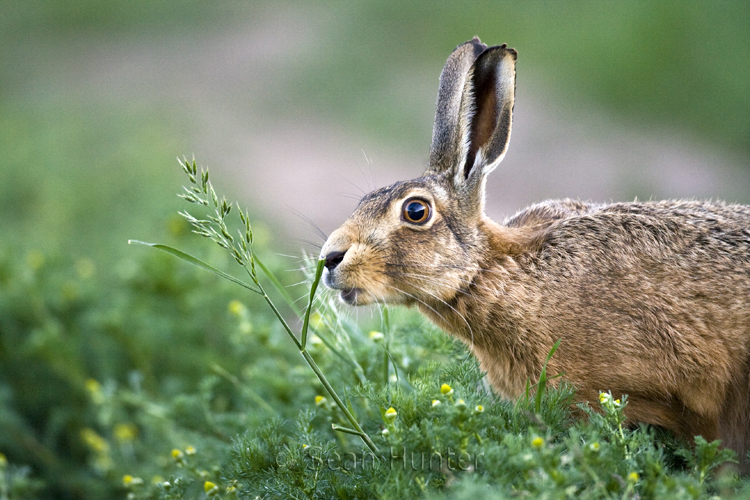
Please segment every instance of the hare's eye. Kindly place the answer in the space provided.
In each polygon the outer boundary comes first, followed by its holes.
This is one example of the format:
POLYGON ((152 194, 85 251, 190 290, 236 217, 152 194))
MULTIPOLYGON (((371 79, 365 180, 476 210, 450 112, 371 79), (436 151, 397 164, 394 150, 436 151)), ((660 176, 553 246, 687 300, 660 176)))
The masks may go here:
POLYGON ((431 213, 430 206, 426 201, 419 199, 408 199, 403 206, 403 216, 406 221, 415 224, 424 224, 430 219, 431 213))

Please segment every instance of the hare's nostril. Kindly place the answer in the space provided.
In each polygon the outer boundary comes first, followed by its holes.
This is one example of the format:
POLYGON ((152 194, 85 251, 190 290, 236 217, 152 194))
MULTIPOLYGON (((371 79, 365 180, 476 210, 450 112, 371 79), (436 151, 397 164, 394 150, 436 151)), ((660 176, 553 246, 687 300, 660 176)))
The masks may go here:
POLYGON ((331 272, 337 265, 341 263, 344 258, 346 251, 334 251, 329 253, 326 257, 326 261, 325 266, 331 272))

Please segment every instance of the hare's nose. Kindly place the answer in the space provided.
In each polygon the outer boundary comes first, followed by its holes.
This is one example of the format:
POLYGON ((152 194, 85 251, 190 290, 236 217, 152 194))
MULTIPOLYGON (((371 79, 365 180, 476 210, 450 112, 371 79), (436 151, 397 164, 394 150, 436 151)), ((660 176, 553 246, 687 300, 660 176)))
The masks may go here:
POLYGON ((331 271, 336 267, 343 261, 346 251, 334 251, 327 254, 326 257, 325 267, 330 271, 331 271))

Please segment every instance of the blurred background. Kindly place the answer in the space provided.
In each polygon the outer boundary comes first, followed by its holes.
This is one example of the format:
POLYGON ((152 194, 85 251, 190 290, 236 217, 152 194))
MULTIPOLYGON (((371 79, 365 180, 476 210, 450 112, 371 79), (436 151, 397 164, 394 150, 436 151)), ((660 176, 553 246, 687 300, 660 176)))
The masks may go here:
POLYGON ((448 54, 458 44, 477 34, 487 44, 507 43, 519 51, 516 113, 511 147, 502 167, 490 177, 488 212, 498 220, 542 198, 568 197, 599 201, 679 197, 750 203, 750 5, 746 2, 630 2, 624 5, 589 2, 477 2, 470 5, 442 2, 201 2, 5 0, 0 13, 0 225, 4 239, 19 240, 23 245, 103 258, 133 251, 125 246, 127 238, 158 238, 177 201, 173 196, 181 182, 175 157, 184 155, 213 170, 215 183, 252 208, 258 219, 273 227, 276 241, 291 253, 315 237, 296 212, 308 217, 328 233, 348 216, 363 191, 421 174, 427 159, 439 73, 448 54))
MULTIPOLYGON (((198 1, 1 0, 0 5, 0 450, 13 462, 30 465, 56 498, 97 498, 121 482, 101 443, 119 443, 115 417, 101 417, 99 397, 118 384, 165 399, 195 390, 212 359, 237 374, 259 355, 237 350, 226 338, 228 301, 239 291, 205 294, 217 284, 169 260, 143 260, 144 249, 128 247, 127 240, 170 241, 189 237, 176 211, 184 204, 175 196, 185 179, 175 158, 186 156, 211 169, 214 187, 250 209, 261 248, 294 256, 321 243, 310 223, 328 233, 349 216, 363 192, 421 174, 427 162, 439 73, 452 48, 477 34, 487 45, 506 43, 519 51, 514 129, 509 152, 488 183, 488 212, 496 221, 542 199, 568 197, 596 201, 674 198, 710 198, 750 204, 750 3, 636 0, 629 2, 406 2, 198 1)), ((272 389, 257 389, 269 401, 283 400, 296 412, 288 382, 282 377, 272 389)), ((164 436, 152 433, 154 453, 163 453, 164 436)), ((248 378, 274 373, 260 362, 248 378)), ((148 426, 141 422, 135 428, 146 441, 148 426)), ((274 266, 285 270, 298 265, 292 260, 274 266)), ((137 412, 117 418, 139 422, 137 412)), ((253 329, 263 323, 253 311, 253 329)))

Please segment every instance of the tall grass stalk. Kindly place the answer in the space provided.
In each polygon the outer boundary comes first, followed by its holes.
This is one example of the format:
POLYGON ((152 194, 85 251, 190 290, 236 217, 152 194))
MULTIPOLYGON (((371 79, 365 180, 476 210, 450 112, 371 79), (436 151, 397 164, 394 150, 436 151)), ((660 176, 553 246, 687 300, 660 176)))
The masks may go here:
MULTIPOLYGON (((275 287, 279 289, 287 302, 293 302, 281 283, 253 252, 253 235, 248 211, 237 210, 245 231, 238 231, 239 238, 235 239, 229 232, 226 219, 232 210, 233 204, 227 202, 225 198, 219 199, 209 179, 208 169, 202 169, 199 174, 195 160, 178 159, 191 184, 179 195, 188 202, 214 209, 212 214, 208 214, 206 219, 198 219, 185 211, 179 213, 193 226, 193 232, 210 239, 229 252, 238 264, 242 266, 252 281, 250 284, 221 271, 193 256, 167 245, 130 240, 129 243, 142 244, 168 253, 184 261, 220 276, 256 294, 261 295, 320 382, 342 412, 353 428, 347 428, 332 424, 334 430, 358 436, 373 453, 377 453, 377 448, 371 439, 364 431, 355 417, 328 381, 307 349, 307 343, 311 312, 314 306, 314 299, 322 274, 325 263, 324 258, 317 261, 310 289, 308 302, 303 315, 303 323, 299 338, 294 333, 273 301, 267 293, 257 274, 256 263, 275 287)), ((299 310, 293 309, 299 316, 299 310)))

